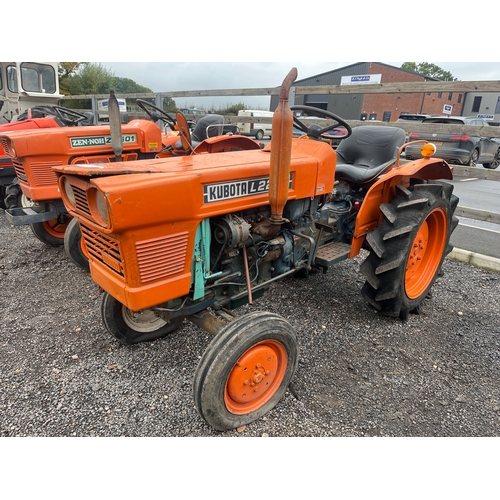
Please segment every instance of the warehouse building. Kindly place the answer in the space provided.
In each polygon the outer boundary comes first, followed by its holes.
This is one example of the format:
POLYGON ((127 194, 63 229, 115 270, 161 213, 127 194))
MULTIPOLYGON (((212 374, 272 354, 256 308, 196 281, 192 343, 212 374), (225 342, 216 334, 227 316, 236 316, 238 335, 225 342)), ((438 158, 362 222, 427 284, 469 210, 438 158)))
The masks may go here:
MULTIPOLYGON (((323 94, 295 95, 293 104, 312 106, 334 113, 347 120, 376 120, 389 122, 397 120, 401 114, 449 114, 453 116, 461 116, 464 100, 464 94, 460 92, 426 92, 428 93, 368 94, 323 94)), ((378 84, 391 83, 440 81, 434 78, 379 62, 360 62, 348 66, 296 81, 293 87, 308 86, 319 86, 361 84, 378 84)), ((279 100, 279 96, 271 96, 270 110, 275 110, 279 100)))

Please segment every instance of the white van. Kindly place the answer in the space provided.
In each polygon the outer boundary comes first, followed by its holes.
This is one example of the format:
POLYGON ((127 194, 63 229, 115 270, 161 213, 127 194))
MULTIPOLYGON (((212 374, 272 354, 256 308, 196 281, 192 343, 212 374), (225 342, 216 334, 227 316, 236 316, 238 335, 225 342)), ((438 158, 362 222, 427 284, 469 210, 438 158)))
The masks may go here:
POLYGON ((252 110, 241 110, 237 113, 239 117, 254 117, 256 118, 255 122, 245 123, 241 122, 237 123, 241 135, 255 136, 256 140, 261 140, 265 136, 271 136, 272 127, 272 123, 259 123, 261 118, 272 118, 274 113, 270 111, 252 110))

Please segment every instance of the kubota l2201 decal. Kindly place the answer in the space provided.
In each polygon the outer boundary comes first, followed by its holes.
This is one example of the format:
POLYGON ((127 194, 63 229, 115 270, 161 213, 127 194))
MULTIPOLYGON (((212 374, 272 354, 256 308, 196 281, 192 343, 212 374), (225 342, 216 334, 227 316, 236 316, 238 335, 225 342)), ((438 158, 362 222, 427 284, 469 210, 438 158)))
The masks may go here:
MULTIPOLYGON (((269 177, 262 177, 260 178, 250 179, 228 182, 210 184, 204 185, 204 203, 209 203, 248 196, 266 193, 269 191, 269 177)), ((292 174, 290 174, 289 187, 290 189, 292 186, 292 174)))
MULTIPOLYGON (((96 146, 111 145, 111 136, 109 135, 107 136, 103 136, 81 137, 70 138, 70 143, 72 148, 78 148, 83 147, 96 146)), ((122 141, 124 144, 135 143, 137 142, 136 134, 123 134, 122 137, 122 141)))

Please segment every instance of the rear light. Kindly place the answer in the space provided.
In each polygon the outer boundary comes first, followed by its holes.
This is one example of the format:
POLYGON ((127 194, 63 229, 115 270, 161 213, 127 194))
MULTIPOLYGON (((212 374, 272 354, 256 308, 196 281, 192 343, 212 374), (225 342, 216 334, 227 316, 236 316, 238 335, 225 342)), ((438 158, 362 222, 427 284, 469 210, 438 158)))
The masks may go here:
POLYGON ((434 155, 436 151, 436 146, 431 143, 427 143, 422 146, 421 150, 421 154, 424 158, 428 158, 434 155))
POLYGON ((466 142, 470 140, 470 136, 466 135, 458 135, 456 136, 450 136, 450 140, 453 141, 462 141, 466 142))
POLYGON ((254 127, 254 123, 250 123, 250 128, 253 129, 254 127))
POLYGON ((419 139, 420 135, 419 133, 411 132, 409 135, 409 139, 412 140, 414 140, 419 139))

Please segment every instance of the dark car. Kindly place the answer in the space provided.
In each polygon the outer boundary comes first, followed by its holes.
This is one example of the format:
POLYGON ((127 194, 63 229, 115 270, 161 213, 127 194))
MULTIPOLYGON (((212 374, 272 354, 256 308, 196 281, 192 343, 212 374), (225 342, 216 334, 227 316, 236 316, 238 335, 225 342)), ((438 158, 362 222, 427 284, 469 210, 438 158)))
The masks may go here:
MULTIPOLYGON (((496 138, 482 137, 462 134, 459 130, 456 134, 444 133, 420 132, 411 132, 409 135, 409 141, 426 140, 433 143, 437 149, 435 156, 442 158, 451 163, 474 166, 480 162, 485 168, 494 169, 500 165, 500 140, 496 138)), ((430 116, 422 120, 421 124, 453 124, 471 126, 489 126, 488 122, 482 119, 473 117, 430 116)), ((405 152, 406 154, 406 159, 418 159, 422 157, 420 153, 421 144, 407 145, 405 152)))

